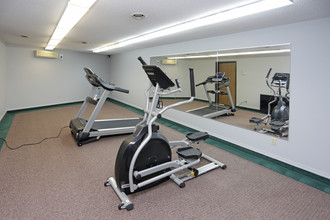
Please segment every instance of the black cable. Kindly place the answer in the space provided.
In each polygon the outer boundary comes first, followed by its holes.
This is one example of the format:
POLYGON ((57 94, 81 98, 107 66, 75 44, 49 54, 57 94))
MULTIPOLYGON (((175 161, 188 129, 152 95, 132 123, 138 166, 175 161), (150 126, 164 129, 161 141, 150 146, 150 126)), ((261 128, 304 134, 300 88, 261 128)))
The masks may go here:
POLYGON ((59 134, 57 136, 53 137, 47 137, 38 142, 35 143, 23 144, 19 146, 15 147, 10 147, 5 139, 1 138, 0 138, 3 142, 4 141, 5 144, 7 148, 11 150, 15 150, 25 146, 30 146, 39 144, 46 140, 50 139, 54 139, 59 137, 60 136, 62 131, 64 128, 68 128, 70 126, 65 126, 61 128, 59 134))

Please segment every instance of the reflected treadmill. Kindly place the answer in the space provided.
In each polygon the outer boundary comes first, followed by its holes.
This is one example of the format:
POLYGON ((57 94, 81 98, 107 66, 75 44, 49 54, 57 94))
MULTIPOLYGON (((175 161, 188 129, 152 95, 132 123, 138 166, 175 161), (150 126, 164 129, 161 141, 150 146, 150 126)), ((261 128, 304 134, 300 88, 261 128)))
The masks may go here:
POLYGON ((203 85, 209 104, 209 106, 203 107, 198 108, 187 111, 187 112, 208 118, 213 118, 224 115, 234 115, 233 112, 236 112, 235 106, 233 102, 229 87, 230 83, 230 79, 229 77, 225 77, 225 73, 223 72, 219 72, 214 75, 215 76, 210 76, 204 81, 196 85, 196 87, 203 85), (231 106, 224 105, 219 103, 219 95, 228 95, 231 105, 231 106), (208 90, 207 88, 207 84, 215 84, 214 89, 212 90, 208 90), (210 93, 215 95, 215 103, 211 101, 210 93), (222 88, 226 88, 227 92, 221 91, 222 88))
POLYGON ((133 133, 137 124, 143 120, 140 118, 132 118, 114 119, 96 120, 97 117, 100 111, 111 91, 116 91, 120 92, 129 93, 129 91, 109 84, 103 81, 99 76, 92 72, 89 68, 85 67, 84 70, 86 73, 86 77, 88 81, 92 86, 92 90, 85 100, 80 109, 75 119, 71 120, 70 123, 71 132, 77 142, 78 146, 99 140, 101 136, 105 136, 112 135, 133 133), (86 109, 89 104, 96 105, 89 119, 87 120, 82 117, 86 109))

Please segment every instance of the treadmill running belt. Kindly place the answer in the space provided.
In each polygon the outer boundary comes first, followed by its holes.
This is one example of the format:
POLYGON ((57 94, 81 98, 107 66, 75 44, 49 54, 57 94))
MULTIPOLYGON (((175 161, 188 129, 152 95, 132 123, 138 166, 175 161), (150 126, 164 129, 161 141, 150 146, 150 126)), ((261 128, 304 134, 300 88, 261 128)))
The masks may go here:
POLYGON ((190 113, 202 116, 205 115, 206 115, 219 111, 223 111, 221 110, 228 109, 223 107, 217 106, 208 106, 206 107, 190 111, 188 112, 190 113))
POLYGON ((134 127, 143 119, 137 118, 135 119, 121 119, 115 120, 117 119, 111 120, 105 120, 95 121, 92 127, 93 130, 110 129, 117 128, 130 127, 134 127))

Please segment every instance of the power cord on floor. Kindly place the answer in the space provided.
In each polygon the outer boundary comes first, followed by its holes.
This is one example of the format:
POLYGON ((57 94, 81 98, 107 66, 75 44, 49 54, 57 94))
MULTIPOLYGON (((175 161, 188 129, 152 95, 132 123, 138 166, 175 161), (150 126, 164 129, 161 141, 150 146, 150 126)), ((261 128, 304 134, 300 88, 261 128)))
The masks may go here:
POLYGON ((57 136, 53 137, 47 137, 38 142, 35 143, 23 144, 19 146, 15 147, 10 147, 5 139, 1 138, 0 139, 0 140, 4 141, 5 144, 7 148, 11 150, 15 150, 25 146, 30 146, 39 144, 46 140, 50 139, 54 139, 58 138, 61 134, 63 129, 67 128, 70 126, 65 126, 61 128, 59 134, 57 136))

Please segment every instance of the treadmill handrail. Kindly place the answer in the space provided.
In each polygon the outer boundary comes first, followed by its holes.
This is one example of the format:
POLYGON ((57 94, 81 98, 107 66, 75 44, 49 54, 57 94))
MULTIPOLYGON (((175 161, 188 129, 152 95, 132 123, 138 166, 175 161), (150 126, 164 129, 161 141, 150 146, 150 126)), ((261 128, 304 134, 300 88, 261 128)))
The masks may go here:
POLYGON ((207 78, 206 80, 200 83, 196 84, 196 87, 209 83, 219 83, 223 81, 223 80, 228 78, 229 77, 225 77, 225 73, 223 72, 219 72, 216 74, 220 74, 220 77, 214 76, 213 75, 208 77, 207 78))
POLYGON ((86 77, 89 82, 95 87, 101 87, 106 90, 110 91, 114 91, 113 90, 125 93, 129 93, 129 90, 124 89, 119 87, 117 87, 105 82, 102 78, 97 75, 98 74, 93 73, 91 69, 87 67, 84 67, 84 69, 86 73, 86 77))
POLYGON ((118 87, 111 85, 103 81, 102 78, 98 77, 97 80, 98 81, 99 81, 102 87, 103 88, 110 91, 114 91, 113 90, 125 93, 129 93, 129 90, 128 90, 118 87))

